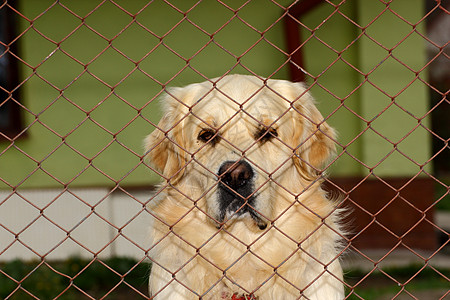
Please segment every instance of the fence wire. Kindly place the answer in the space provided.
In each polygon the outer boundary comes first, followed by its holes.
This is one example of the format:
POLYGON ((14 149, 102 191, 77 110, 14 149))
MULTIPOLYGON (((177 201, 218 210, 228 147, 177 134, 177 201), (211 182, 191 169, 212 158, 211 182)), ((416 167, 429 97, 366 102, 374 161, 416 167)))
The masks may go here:
MULTIPOLYGON (((316 89, 333 100, 324 121, 345 124, 346 116, 362 125, 356 135, 336 139, 337 156, 328 167, 347 157, 361 171, 359 176, 331 176, 324 184, 342 199, 340 206, 352 208, 348 220, 355 227, 343 238, 345 246, 336 259, 348 260, 344 265, 348 272, 345 283, 347 299, 379 299, 371 296, 380 286, 394 284, 393 299, 405 295, 413 299, 427 299, 414 284, 426 278, 434 278, 438 286, 436 295, 427 290, 428 297, 443 299, 449 296, 449 266, 433 262, 443 257, 448 261, 449 227, 445 211, 449 209, 448 116, 449 55, 448 36, 449 5, 440 1, 427 1, 419 15, 413 18, 404 14, 405 1, 374 1, 381 7, 360 23, 344 1, 238 1, 209 1, 213 11, 203 7, 206 1, 93 1, 75 5, 69 1, 22 1, 2 1, 0 7, 1 35, 0 164, 0 238, 0 296, 6 299, 120 299, 130 297, 152 299, 146 287, 150 264, 161 264, 148 255, 156 245, 145 245, 145 235, 136 237, 132 230, 143 230, 148 220, 159 217, 147 208, 170 183, 154 186, 158 171, 145 162, 141 143, 144 136, 155 129, 165 133, 175 128, 158 128, 160 113, 155 102, 165 93, 171 93, 170 87, 243 72, 262 79, 283 76, 293 81, 307 81, 313 94, 316 89), (325 78, 338 65, 352 73, 354 80, 346 92, 337 91, 325 78), (358 142, 369 135, 368 143, 388 144, 390 150, 369 161, 353 153, 353 147, 365 147, 358 142), (397 53, 418 37, 428 55, 421 67, 411 63, 412 58, 397 53), (368 87, 386 101, 363 112, 351 101, 368 87), (384 263, 397 252, 414 257, 415 264, 406 274, 384 267, 384 263), (431 99, 423 111, 405 102, 400 96, 419 84, 427 94, 416 96, 431 99), (327 40, 320 32, 337 17, 353 35, 350 39, 335 35, 335 40, 327 40), (397 73, 386 80, 398 80, 402 87, 393 89, 377 77, 387 61, 401 67, 404 73, 397 73), (408 128, 397 134, 401 120, 389 127, 378 126, 393 110, 409 116, 408 128), (418 139, 414 148, 430 148, 429 156, 424 160, 401 144, 415 136, 417 130, 426 136, 426 143, 418 139), (315 59, 307 49, 309 44, 320 45, 328 55, 319 62, 320 71, 313 70, 307 59, 315 59), (353 51, 376 56, 377 64, 361 66, 347 54, 353 51), (415 171, 403 173, 401 179, 393 179, 397 166, 392 157, 412 165, 415 171), (305 20, 320 6, 327 8, 313 26, 305 20), (173 40, 188 32, 196 32, 185 47, 173 40), (382 26, 388 16, 396 22, 385 27, 383 36, 373 32, 373 27, 382 26), (362 200, 368 193, 384 197, 382 202, 368 204, 362 200), (78 249, 82 257, 64 257, 70 247, 78 249), (391 163, 394 173, 379 174, 377 169, 391 163), (115 260, 114 255, 128 255, 132 247, 135 259, 115 260), (19 248, 31 262, 10 262, 11 258, 20 258, 19 248), (215 61, 212 47, 225 56, 224 62, 215 61), (375 242, 384 249, 374 256, 369 253, 375 242), (270 9, 276 12, 269 21, 258 23, 270 9), (380 52, 372 52, 357 44, 363 41, 380 52), (241 31, 249 32, 250 40, 243 41, 238 37, 241 31), (352 259, 365 262, 363 269, 352 266, 352 259), (401 33, 401 39, 389 40, 390 31, 401 33), (264 54, 276 52, 277 66, 264 54), (412 201, 420 195, 433 197, 427 201, 412 201), (233 27, 233 37, 224 37, 224 32, 233 27), (140 41, 130 38, 131 32, 138 32, 140 41), (259 10, 251 17, 246 17, 248 10, 259 10), (215 63, 224 71, 214 74, 215 63), (270 68, 264 70, 265 59, 271 62, 270 68), (413 217, 402 221, 401 212, 413 217), (103 189, 95 195, 85 190, 103 189), (167 68, 155 70, 157 62, 167 68), (99 281, 91 279, 97 274, 99 281)), ((368 4, 352 0, 353 10, 368 4)), ((172 232, 181 242, 190 243, 183 235, 172 232)), ((189 153, 182 145, 172 140, 176 147, 189 153)), ((192 152, 190 163, 199 163, 192 152)), ((247 255, 257 255, 249 249, 247 255)))

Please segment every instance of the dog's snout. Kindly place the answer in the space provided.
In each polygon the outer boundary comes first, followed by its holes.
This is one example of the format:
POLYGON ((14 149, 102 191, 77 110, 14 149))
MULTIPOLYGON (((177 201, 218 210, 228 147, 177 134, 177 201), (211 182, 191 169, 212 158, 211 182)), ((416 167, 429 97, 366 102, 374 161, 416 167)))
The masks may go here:
POLYGON ((220 168, 218 174, 223 183, 227 185, 232 188, 237 188, 246 185, 253 176, 253 171, 251 167, 247 162, 243 161, 228 161, 223 164, 220 168))

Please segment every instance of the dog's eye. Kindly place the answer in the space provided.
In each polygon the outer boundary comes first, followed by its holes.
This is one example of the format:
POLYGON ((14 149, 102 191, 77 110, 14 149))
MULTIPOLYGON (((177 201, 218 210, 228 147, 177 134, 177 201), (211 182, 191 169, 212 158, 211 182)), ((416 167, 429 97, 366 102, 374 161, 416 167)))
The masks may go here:
POLYGON ((218 137, 215 131, 211 129, 204 129, 202 130, 201 130, 198 136, 198 140, 199 140, 205 143, 210 142, 211 142, 214 144, 218 141, 218 137))
POLYGON ((274 137, 277 137, 278 135, 277 131, 275 128, 271 128, 263 127, 258 130, 255 135, 255 139, 260 142, 263 143, 269 140, 274 137))

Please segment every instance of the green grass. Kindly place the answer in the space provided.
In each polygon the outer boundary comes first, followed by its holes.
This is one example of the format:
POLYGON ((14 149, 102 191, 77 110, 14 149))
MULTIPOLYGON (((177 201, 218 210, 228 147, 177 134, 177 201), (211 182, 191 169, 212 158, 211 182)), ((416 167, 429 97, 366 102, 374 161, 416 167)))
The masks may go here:
POLYGON ((136 260, 125 258, 115 258, 98 261, 91 261, 78 258, 71 258, 63 262, 24 262, 17 260, 0 264, 0 299, 8 298, 12 300, 33 299, 33 296, 42 299, 52 299, 58 296, 60 300, 90 299, 82 291, 86 293, 91 297, 98 299, 108 294, 107 299, 143 299, 131 286, 146 295, 148 275, 150 268, 148 263, 137 264, 136 260))
POLYGON ((434 270, 428 267, 423 269, 421 265, 410 265, 410 266, 398 268, 385 268, 381 271, 376 271, 370 274, 362 271, 355 271, 347 272, 345 276, 345 280, 353 289, 347 288, 348 299, 357 299, 374 300, 389 295, 394 295, 403 290, 411 292, 423 290, 442 290, 449 289, 450 285, 448 279, 450 276, 450 270, 446 269, 442 269, 434 270))
MULTIPOLYGON (((71 258, 65 261, 39 262, 25 262, 17 260, 0 264, 0 299, 22 300, 29 299, 53 299, 57 297, 61 300, 96 299, 104 297, 111 300, 144 299, 135 289, 139 291, 144 295, 148 295, 147 290, 148 275, 151 267, 148 263, 140 263, 130 258, 113 258, 100 261, 96 260, 92 261, 78 258, 71 258)), ((345 279, 346 283, 353 288, 347 288, 348 299, 361 299, 372 300, 389 295, 394 295, 403 288, 411 292, 422 290, 444 290, 449 288, 450 284, 448 280, 450 273, 449 269, 434 270, 429 267, 423 268, 419 265, 412 265, 407 267, 397 268, 385 268, 381 271, 369 273, 359 270, 346 272, 345 279), (400 287, 396 282, 400 282, 400 287)))

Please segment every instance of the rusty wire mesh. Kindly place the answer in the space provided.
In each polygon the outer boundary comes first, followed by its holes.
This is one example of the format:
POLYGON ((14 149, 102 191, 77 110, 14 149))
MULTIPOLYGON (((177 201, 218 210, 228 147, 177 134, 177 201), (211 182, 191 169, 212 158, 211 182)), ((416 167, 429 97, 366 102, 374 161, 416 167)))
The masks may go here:
MULTIPOLYGON (((428 261, 442 254, 448 246, 448 232, 429 217, 438 205, 448 200, 449 192, 447 183, 430 169, 429 165, 448 151, 448 137, 424 121, 448 104, 446 85, 438 87, 428 74, 431 65, 441 59, 449 60, 445 45, 432 41, 420 28, 434 13, 441 12, 448 18, 448 8, 440 1, 434 1, 418 20, 411 21, 391 7, 392 1, 376 1, 385 6, 366 25, 360 24, 341 9, 345 1, 302 1, 286 4, 271 0, 264 4, 276 8, 279 13, 266 28, 261 29, 240 14, 252 1, 243 1, 238 6, 225 1, 215 1, 228 15, 215 30, 207 30, 192 16, 203 1, 189 1, 187 6, 176 1, 159 1, 170 11, 177 14, 178 21, 159 29, 150 28, 139 16, 152 8, 154 1, 145 2, 136 10, 130 11, 122 1, 96 1, 94 5, 87 5, 84 11, 75 10, 68 1, 47 1, 32 15, 23 12, 30 1, 3 1, 0 7, 4 14, 12 15, 20 24, 13 36, 3 39, 1 56, 19 65, 22 71, 15 86, 2 85, 2 92, 7 95, 1 99, 0 108, 12 107, 20 113, 14 117, 23 119, 13 132, 0 132, 1 144, 0 165, 10 158, 9 153, 13 152, 22 160, 29 161, 26 174, 17 176, 12 181, 12 170, 1 169, 2 195, 0 199, 0 212, 8 210, 16 200, 36 211, 34 217, 15 227, 0 218, 0 228, 9 238, 0 241, 0 261, 19 245, 28 250, 37 262, 23 275, 18 276, 13 269, 0 268, 0 275, 12 288, 5 297, 13 299, 20 294, 25 299, 40 299, 39 293, 27 285, 39 269, 48 269, 65 283, 65 287, 48 298, 64 299, 70 291, 76 290, 78 296, 91 299, 112 297, 121 286, 126 286, 133 297, 150 298, 145 288, 134 286, 128 279, 130 273, 139 269, 140 264, 149 260, 148 252, 155 245, 148 245, 129 234, 130 224, 137 223, 143 215, 157 218, 146 207, 165 186, 147 193, 144 197, 136 196, 127 189, 135 173, 142 169, 156 171, 144 162, 142 150, 122 137, 132 130, 142 137, 152 130, 165 130, 158 127, 158 118, 151 117, 145 112, 168 87, 190 82, 179 80, 187 71, 196 76, 196 82, 210 79, 196 63, 196 59, 212 45, 232 57, 225 72, 213 75, 220 77, 237 71, 259 76, 246 60, 261 43, 267 45, 284 59, 263 76, 276 78, 281 71, 292 68, 290 80, 308 80, 312 87, 322 90, 339 102, 324 119, 328 120, 344 109, 364 125, 354 137, 344 142, 337 140, 338 154, 333 163, 343 156, 350 156, 365 172, 363 176, 344 188, 333 180, 327 179, 327 185, 343 194, 343 206, 352 205, 370 220, 350 236, 344 237, 346 245, 344 250, 356 253, 372 266, 356 279, 345 283, 349 298, 363 299, 357 289, 370 281, 373 273, 380 272, 390 281, 400 287, 398 292, 417 298, 407 285, 424 273, 430 272, 442 282, 449 283, 448 274, 428 261), (413 76, 397 92, 387 91, 371 76, 380 70, 382 63, 363 70, 345 57, 345 53, 362 39, 368 39, 385 54, 380 61, 393 60, 402 66, 413 76), (375 163, 365 162, 348 150, 357 139, 369 131, 393 147, 375 163), (358 34, 340 50, 315 34, 336 14, 345 19, 358 34), (402 247, 422 261, 422 266, 406 278, 399 279, 379 266, 385 258, 402 247), (396 240, 381 256, 375 260, 354 242, 374 223, 396 240), (389 99, 388 104, 368 118, 348 104, 347 100, 367 84, 389 99), (391 139, 389 132, 381 131, 373 125, 379 117, 385 115, 393 106, 413 118, 415 123, 400 139, 391 139), (321 83, 321 77, 337 63, 343 63, 357 74, 357 83, 346 95, 337 95, 333 88, 321 83), (420 162, 397 145, 419 129, 426 131, 439 146, 427 160, 420 162), (370 178, 389 188, 393 195, 375 211, 363 206, 352 193, 370 178), (414 68, 397 56, 395 50, 403 45, 412 36, 418 36, 435 52, 421 68, 414 68), (420 218, 410 224, 406 232, 398 233, 379 219, 399 197, 420 218), (396 99, 418 81, 438 99, 423 114, 415 114, 396 99), (394 154, 399 154, 417 167, 417 172, 395 184, 373 171, 394 154), (387 46, 371 35, 369 28, 386 14, 391 14, 407 27, 402 38, 387 46), (441 243, 425 254, 403 242, 404 238, 425 222, 444 239, 441 243), (249 47, 236 51, 225 45, 216 37, 233 22, 238 23, 258 36, 249 47), (333 57, 327 67, 319 74, 310 72, 303 61, 302 47, 312 41, 320 43, 328 49, 333 57), (403 193, 409 184, 423 175, 440 189, 430 205, 424 206, 410 201, 403 193), (91 258, 75 272, 63 269, 51 257, 67 242, 74 244, 91 258), (57 242, 41 251, 25 238, 30 230, 44 220, 63 234, 57 242), (120 238, 140 253, 138 259, 122 270, 102 255, 120 238), (95 263, 115 277, 116 284, 99 293, 87 288, 77 279, 94 267, 95 263), (117 193, 124 195, 138 208, 120 224, 106 217, 103 207, 117 193), (104 34, 91 19, 107 5, 112 5, 118 14, 127 15, 127 22, 117 25, 110 19, 102 21, 121 27, 115 34, 104 34), (44 71, 47 61, 51 61, 54 55, 59 55, 70 61, 75 71, 70 81, 62 85, 54 82, 55 77, 44 71), (145 97, 145 103, 137 103, 131 98, 123 95, 122 86, 138 73, 157 91, 145 97), (133 111, 113 129, 95 116, 98 111, 107 109, 105 105, 111 97, 116 97, 125 110, 133 111), (140 56, 122 49, 116 42, 127 36, 127 30, 135 26, 155 42, 153 47, 145 48, 137 44, 132 46, 141 50, 140 56), (196 49, 187 54, 167 41, 184 23, 205 39, 192 41, 196 49), (79 103, 70 96, 71 89, 87 76, 97 83, 85 89, 103 89, 103 95, 93 99, 95 103, 88 106, 79 103), (98 144, 94 152, 70 143, 71 138, 87 123, 108 141, 98 144), (310 35, 292 44, 275 42, 267 36, 275 26, 284 26, 284 21, 291 24, 310 35), (85 211, 67 227, 52 209, 65 195, 82 206, 85 211), (94 217, 114 231, 100 247, 91 248, 92 243, 80 238, 77 230, 96 231, 95 224, 87 225, 87 220, 94 217), (102 47, 94 46, 89 58, 80 58, 77 49, 64 47, 79 31, 85 31, 102 42, 102 47), (102 63, 102 56, 115 55, 129 67, 124 71, 119 71, 120 79, 113 82, 96 73, 96 66, 102 63), (146 69, 146 60, 159 60, 158 52, 162 48, 180 62, 166 78, 159 78, 157 72, 146 69), (302 23, 298 10, 321 2, 332 10, 314 29, 302 23), (22 39, 31 34, 45 40, 47 53, 39 60, 28 61, 20 47, 22 39), (49 31, 46 16, 56 9, 77 24, 65 36, 55 36, 49 31), (57 141, 46 147, 35 157, 29 147, 22 147, 22 141, 39 138, 30 132, 37 127, 42 128, 57 141), (45 113, 61 102, 70 103, 71 111, 78 116, 77 121, 65 124, 64 110, 59 120, 48 120, 45 113), (20 91, 37 80, 54 94, 37 106, 31 103, 39 98, 20 91), (96 183, 108 187, 106 192, 91 199, 75 188, 89 185, 89 172, 95 172, 96 183), (44 187, 58 186, 59 190, 38 196, 22 187, 38 188, 40 183, 26 185, 38 175, 49 177, 51 184, 44 180, 44 187), (63 174, 46 164, 54 157, 58 157, 58 167, 64 168, 66 160, 75 159, 81 166, 71 175, 63 174), (108 168, 107 164, 121 164, 120 152, 134 158, 133 163, 119 176, 108 168), (110 155, 111 149, 116 149, 116 155, 110 155), (107 163, 98 163, 104 156, 107 163)), ((90 48, 90 40, 82 40, 83 47, 90 48)), ((439 294, 442 299, 449 296, 448 290, 439 294)), ((16 212, 14 218, 21 219, 21 210, 16 212)), ((143 185, 146 179, 139 178, 138 183, 143 185)))

